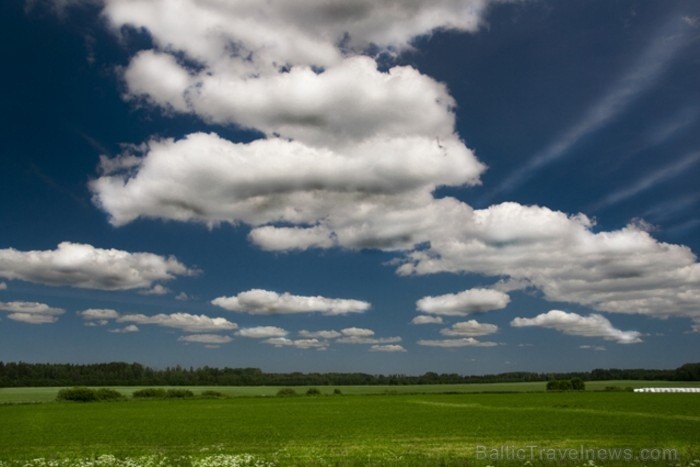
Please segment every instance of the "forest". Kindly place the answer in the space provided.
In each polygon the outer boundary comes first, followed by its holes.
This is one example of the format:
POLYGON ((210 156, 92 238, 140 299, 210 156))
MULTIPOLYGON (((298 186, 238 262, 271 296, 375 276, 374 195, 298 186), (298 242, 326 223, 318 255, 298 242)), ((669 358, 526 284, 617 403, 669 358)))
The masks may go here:
POLYGON ((136 386, 153 385, 176 386, 221 385, 225 386, 364 385, 406 385, 439 384, 492 383, 560 380, 578 378, 584 381, 629 380, 700 381, 700 363, 687 363, 675 369, 595 369, 589 372, 551 373, 519 372, 479 375, 467 375, 427 372, 421 375, 406 375, 402 374, 378 375, 363 373, 267 373, 258 368, 216 368, 212 367, 186 368, 179 366, 156 369, 137 363, 116 362, 91 364, 66 364, 48 363, 0 362, 0 387, 83 386, 136 386))

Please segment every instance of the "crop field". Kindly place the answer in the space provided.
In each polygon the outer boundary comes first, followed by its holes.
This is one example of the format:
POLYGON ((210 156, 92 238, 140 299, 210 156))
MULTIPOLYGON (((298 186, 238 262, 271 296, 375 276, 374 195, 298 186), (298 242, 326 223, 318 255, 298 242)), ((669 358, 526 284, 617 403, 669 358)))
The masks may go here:
POLYGON ((683 466, 700 465, 700 398, 698 394, 643 394, 626 392, 534 393, 519 386, 521 393, 405 394, 351 394, 351 388, 343 387, 343 395, 280 397, 235 397, 224 399, 155 400, 127 400, 118 402, 14 404, 0 405, 0 465, 63 466, 181 465, 185 466, 276 465, 532 465, 646 465, 683 466))
MULTIPOLYGON (((546 382, 518 382, 516 383, 490 383, 456 384, 369 386, 322 386, 318 387, 322 394, 332 394, 335 389, 339 387, 343 394, 351 395, 374 394, 400 394, 463 393, 498 392, 543 392, 546 388, 546 382)), ((49 402, 55 400, 60 387, 35 387, 31 388, 0 388, 0 403, 49 402)), ((231 397, 274 396, 281 387, 274 386, 176 386, 182 388, 191 390, 196 394, 209 390, 214 390, 231 397)), ((700 383, 693 382, 647 381, 622 380, 620 381, 596 381, 586 382, 586 390, 591 391, 601 391, 608 387, 630 388, 649 387, 700 387, 700 383)), ((128 386, 126 387, 111 387, 130 397, 133 392, 145 388, 140 386, 128 386)), ((297 392, 303 393, 310 387, 296 387, 297 392)))

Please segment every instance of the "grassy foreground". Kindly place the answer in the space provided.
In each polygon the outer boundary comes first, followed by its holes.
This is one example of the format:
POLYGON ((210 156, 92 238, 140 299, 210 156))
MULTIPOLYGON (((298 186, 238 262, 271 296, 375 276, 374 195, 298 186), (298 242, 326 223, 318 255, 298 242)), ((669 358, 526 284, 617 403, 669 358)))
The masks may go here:
POLYGON ((597 465, 692 465, 693 459, 700 459, 700 397, 696 394, 583 393, 456 394, 323 396, 313 397, 128 401, 91 403, 8 404, 0 406, 0 465, 50 465, 47 460, 55 459, 54 465, 79 465, 77 459, 95 459, 104 454, 113 455, 84 465, 466 465, 531 465, 587 465, 590 459, 597 465), (631 459, 617 460, 564 456, 564 450, 629 449, 631 459), (676 449, 679 459, 654 459, 642 462, 638 457, 665 449, 676 449), (137 463, 121 464, 117 460, 128 458, 137 463), (22 462, 39 457, 46 461, 22 462), (518 449, 527 457, 515 457, 518 449))

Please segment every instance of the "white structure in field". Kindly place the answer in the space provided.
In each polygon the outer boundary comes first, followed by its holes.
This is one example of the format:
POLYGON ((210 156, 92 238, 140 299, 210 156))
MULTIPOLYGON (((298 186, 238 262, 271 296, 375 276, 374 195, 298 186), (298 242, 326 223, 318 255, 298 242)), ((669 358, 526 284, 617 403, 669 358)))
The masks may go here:
POLYGON ((659 387, 655 388, 638 388, 634 389, 634 392, 659 393, 700 393, 700 387, 686 387, 682 388, 676 387, 659 387))

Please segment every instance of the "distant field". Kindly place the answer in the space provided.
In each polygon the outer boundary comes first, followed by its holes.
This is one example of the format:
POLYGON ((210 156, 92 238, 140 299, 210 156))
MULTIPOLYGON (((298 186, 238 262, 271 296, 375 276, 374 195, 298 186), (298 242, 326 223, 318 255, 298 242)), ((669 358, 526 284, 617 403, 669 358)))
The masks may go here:
MULTIPOLYGON (((257 461, 280 465, 524 465, 524 460, 497 461, 477 458, 479 452, 493 453, 495 449, 532 449, 536 455, 558 449, 628 449, 634 457, 647 450, 676 449, 681 458, 673 460, 599 462, 595 465, 677 465, 688 466, 693 459, 700 459, 700 397, 696 394, 653 394, 592 392, 578 393, 523 392, 519 393, 417 394, 298 397, 240 397, 228 399, 164 400, 87 403, 11 404, 0 405, 0 465, 26 465, 18 461, 36 458, 59 459, 82 459, 110 453, 117 459, 153 456, 165 462, 157 465, 232 465, 232 462, 196 464, 195 459, 248 453, 257 461)), ((585 465, 578 461, 556 462, 534 458, 534 465, 585 465)), ((346 395, 356 388, 343 387, 346 395)), ((525 392, 527 386, 515 385, 525 392)))
MULTIPOLYGON (((463 393, 486 392, 536 392, 545 391, 546 382, 527 382, 525 383, 487 383, 447 385, 415 385, 393 386, 315 386, 324 394, 332 394, 335 388, 340 389, 342 393, 351 395, 397 393, 401 394, 416 393, 450 393, 454 392, 463 393)), ((0 403, 45 402, 54 401, 58 392, 62 388, 56 387, 44 387, 40 388, 0 388, 0 403)), ((206 390, 215 390, 232 397, 249 396, 274 396, 281 387, 273 386, 244 387, 228 386, 190 386, 178 388, 191 389, 196 395, 206 390)), ((699 382, 639 381, 595 381, 586 383, 586 389, 592 391, 602 390, 609 386, 626 387, 700 387, 699 382)), ((127 387, 109 386, 127 395, 131 395, 135 391, 147 386, 131 386, 127 387)), ((303 393, 311 386, 295 387, 296 392, 303 393)))

